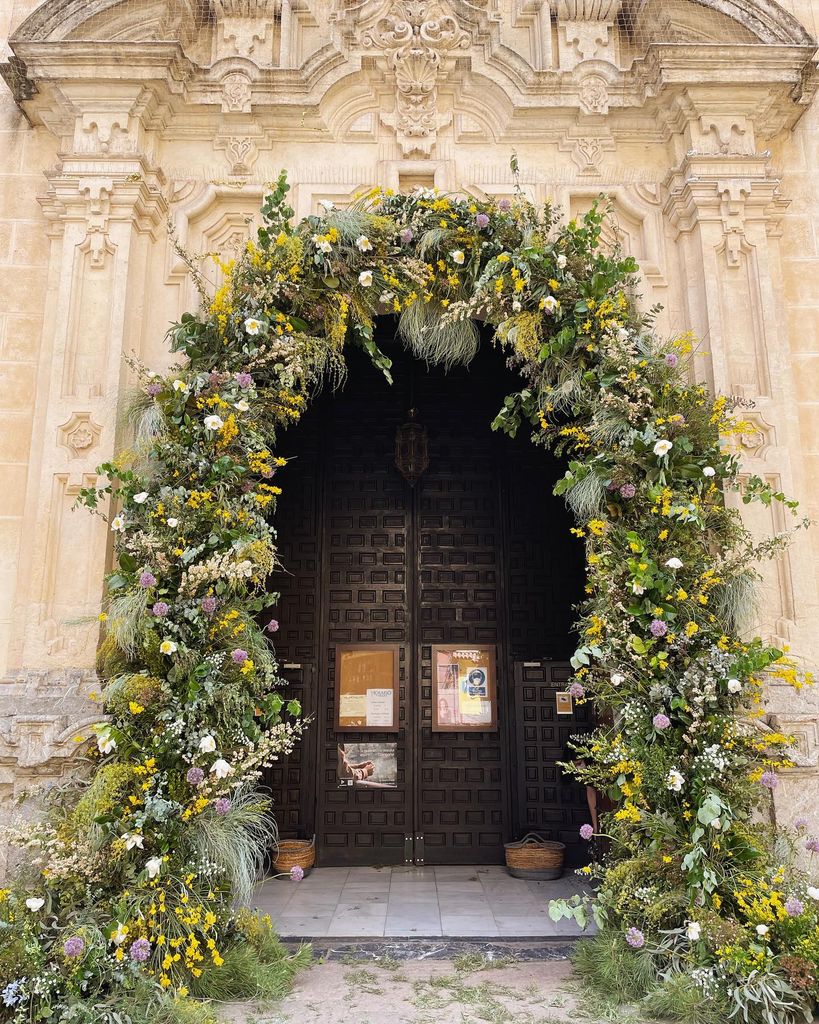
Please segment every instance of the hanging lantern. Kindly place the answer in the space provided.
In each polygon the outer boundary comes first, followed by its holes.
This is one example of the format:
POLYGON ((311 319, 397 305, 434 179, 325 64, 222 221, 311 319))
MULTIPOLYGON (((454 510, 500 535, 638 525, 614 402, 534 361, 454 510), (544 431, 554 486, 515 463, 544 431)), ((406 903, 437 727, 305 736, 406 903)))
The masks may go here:
POLYGON ((429 462, 428 451, 428 438, 426 428, 417 421, 417 409, 410 409, 408 413, 409 420, 397 428, 395 446, 395 466, 412 488, 428 466, 429 462))

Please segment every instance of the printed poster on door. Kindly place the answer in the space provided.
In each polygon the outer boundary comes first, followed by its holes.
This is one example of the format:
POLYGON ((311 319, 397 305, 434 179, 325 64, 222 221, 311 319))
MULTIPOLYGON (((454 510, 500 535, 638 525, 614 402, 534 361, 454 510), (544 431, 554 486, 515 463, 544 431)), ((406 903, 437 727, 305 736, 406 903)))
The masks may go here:
POLYGON ((493 731, 497 729, 496 670, 495 645, 468 645, 461 647, 433 646, 433 731, 493 731))

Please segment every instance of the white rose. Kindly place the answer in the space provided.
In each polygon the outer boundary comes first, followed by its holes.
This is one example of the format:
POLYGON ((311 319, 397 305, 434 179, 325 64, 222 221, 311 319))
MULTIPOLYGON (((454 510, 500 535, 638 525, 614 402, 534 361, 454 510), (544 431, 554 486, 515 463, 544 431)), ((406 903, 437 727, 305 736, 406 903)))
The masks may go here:
POLYGON ((625 676, 619 673, 615 673, 611 675, 611 681, 612 685, 616 686, 620 686, 625 680, 625 676))
POLYGON ((119 923, 111 936, 111 940, 117 945, 123 944, 126 940, 129 930, 127 926, 119 923))
POLYGON ((556 264, 559 269, 564 269, 567 264, 567 257, 562 254, 558 255, 556 260, 556 264))
POLYGON ((200 752, 207 753, 214 752, 216 749, 216 739, 211 735, 206 735, 200 739, 199 746, 200 752))
POLYGON ((249 411, 250 407, 249 402, 245 399, 241 399, 240 401, 234 404, 234 408, 238 411, 243 412, 249 411))
POLYGON ((553 313, 558 305, 558 301, 553 296, 549 296, 541 300, 541 307, 549 313, 553 313))
POLYGON ((217 415, 213 414, 205 417, 204 422, 206 429, 214 431, 220 430, 224 425, 224 421, 217 415))
POLYGON ((714 477, 716 472, 714 468, 710 466, 705 466, 702 471, 705 477, 714 477))
POLYGON ((359 250, 363 252, 367 252, 373 250, 373 245, 366 235, 361 235, 356 240, 356 245, 359 250))
POLYGON ((111 523, 111 530, 116 532, 125 530, 126 519, 124 514, 121 513, 114 517, 111 523))
POLYGON ((701 926, 700 922, 690 921, 687 924, 687 928, 686 932, 687 936, 690 941, 697 941, 700 939, 701 931, 701 926))
POLYGON ((122 838, 125 843, 126 850, 130 850, 134 848, 144 849, 144 839, 142 835, 138 833, 127 833, 122 836, 122 838))
POLYGON ((30 898, 25 901, 26 908, 33 912, 39 911, 45 905, 45 899, 41 898, 30 898))
POLYGON ((809 886, 806 891, 808 897, 814 900, 819 900, 819 888, 813 886, 809 886))
POLYGON ((179 521, 176 517, 172 517, 167 519, 167 525, 172 529, 178 526, 179 521))
POLYGON ((661 439, 656 442, 653 449, 654 454, 658 456, 666 456, 673 446, 673 442, 665 439, 661 439))
POLYGON ((727 681, 727 687, 730 693, 738 693, 742 689, 742 685, 741 681, 735 678, 732 678, 727 681))
POLYGON ((769 931, 769 926, 762 924, 756 926, 755 932, 758 936, 763 937, 767 935, 769 931))
POLYGON ((676 557, 672 557, 665 562, 665 566, 675 570, 679 569, 683 567, 683 563, 680 559, 676 557))
POLYGON ((360 273, 358 278, 359 284, 365 287, 370 287, 373 283, 373 274, 371 270, 365 270, 360 273))
POLYGON ((211 773, 215 774, 217 779, 223 779, 233 773, 234 769, 226 760, 220 758, 215 761, 210 770, 211 773))
POLYGON ((170 656, 178 650, 176 643, 170 640, 166 639, 160 645, 159 649, 162 654, 170 656))
POLYGON ((451 258, 456 265, 462 265, 465 261, 465 255, 463 251, 459 250, 455 250, 450 253, 451 258))
POLYGON ((247 318, 244 322, 245 331, 250 335, 258 335, 263 325, 262 322, 255 318, 247 318))
POLYGON ((133 501, 138 504, 143 504, 147 500, 148 496, 148 492, 143 492, 133 495, 133 501))
POLYGON ((146 863, 146 868, 149 878, 154 878, 158 876, 161 870, 162 860, 160 857, 152 857, 146 863))
POLYGON ((184 391, 188 388, 185 382, 179 379, 174 379, 172 386, 174 390, 179 392, 184 391))

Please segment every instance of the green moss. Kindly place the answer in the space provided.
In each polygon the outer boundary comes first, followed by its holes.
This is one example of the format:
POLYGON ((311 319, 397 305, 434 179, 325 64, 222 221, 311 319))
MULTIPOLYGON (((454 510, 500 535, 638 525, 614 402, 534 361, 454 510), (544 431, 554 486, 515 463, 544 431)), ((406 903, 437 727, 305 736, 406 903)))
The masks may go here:
POLYGON ((119 763, 112 763, 101 767, 88 788, 78 802, 71 816, 71 822, 78 831, 89 828, 96 819, 111 813, 121 805, 130 791, 135 789, 136 778, 130 765, 119 763))
POLYGON ((137 703, 149 713, 156 713, 166 702, 168 697, 163 680, 160 677, 138 673, 118 677, 105 693, 105 702, 107 710, 113 715, 122 716, 130 714, 129 706, 131 702, 137 703))

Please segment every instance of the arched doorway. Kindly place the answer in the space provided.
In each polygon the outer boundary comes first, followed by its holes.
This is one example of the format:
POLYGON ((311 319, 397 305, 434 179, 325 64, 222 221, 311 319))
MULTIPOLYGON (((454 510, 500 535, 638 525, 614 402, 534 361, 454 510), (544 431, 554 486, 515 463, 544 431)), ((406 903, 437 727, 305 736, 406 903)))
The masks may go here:
POLYGON ((271 583, 279 592, 277 648, 285 673, 314 723, 293 757, 268 773, 282 836, 316 834, 320 865, 501 863, 504 842, 534 829, 568 844, 570 861, 583 859, 576 831, 587 816, 584 790, 557 769, 569 735, 589 723, 586 707, 559 716, 556 697, 570 675, 572 607, 583 597, 582 548, 571 541, 569 516, 562 501, 550 494, 560 463, 530 443, 527 430, 512 440, 489 427, 516 378, 499 351, 486 342, 470 365, 445 371, 414 359, 395 337, 395 321, 383 320, 378 342, 394 361, 392 387, 357 349, 349 355, 349 376, 343 390, 323 394, 279 447, 292 460, 278 479, 283 489, 275 519, 283 570, 271 583), (378 651, 394 651, 399 685, 395 729, 340 731, 339 663, 344 651, 378 651), (497 682, 496 721, 486 728, 438 730, 448 713, 434 676, 442 670, 437 647, 463 657, 476 650, 494 655, 497 682), (396 433, 413 407, 427 435, 429 465, 412 487, 395 466, 396 433), (345 780, 342 750, 351 764, 377 763, 372 777, 345 780))

